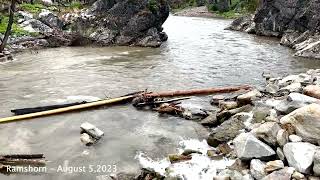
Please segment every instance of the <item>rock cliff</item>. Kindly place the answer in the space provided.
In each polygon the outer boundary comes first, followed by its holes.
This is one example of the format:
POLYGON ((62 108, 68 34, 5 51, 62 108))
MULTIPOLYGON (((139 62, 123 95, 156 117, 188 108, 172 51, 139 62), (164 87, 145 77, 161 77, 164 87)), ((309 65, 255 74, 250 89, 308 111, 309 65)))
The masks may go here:
POLYGON ((235 20, 228 29, 234 30, 238 30, 265 36, 273 36, 281 38, 281 44, 292 48, 297 51, 294 55, 306 57, 320 58, 320 38, 319 34, 320 26, 320 1, 316 0, 263 0, 254 15, 243 17, 235 20))

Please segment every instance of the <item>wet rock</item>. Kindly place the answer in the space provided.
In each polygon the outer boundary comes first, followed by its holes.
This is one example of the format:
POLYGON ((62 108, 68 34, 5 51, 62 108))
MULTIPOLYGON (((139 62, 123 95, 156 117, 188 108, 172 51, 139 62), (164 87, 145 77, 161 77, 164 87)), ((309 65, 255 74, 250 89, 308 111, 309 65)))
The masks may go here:
POLYGON ((225 96, 221 95, 216 95, 212 96, 212 97, 210 101, 211 104, 214 105, 219 105, 219 102, 224 100, 225 98, 225 96))
POLYGON ((313 170, 313 171, 316 176, 320 176, 320 150, 318 147, 316 151, 315 151, 313 163, 314 163, 313 170))
POLYGON ((190 149, 185 149, 183 153, 182 154, 182 155, 187 156, 194 153, 199 154, 203 154, 199 151, 190 149))
POLYGON ((316 143, 320 140, 320 105, 316 104, 311 104, 298 109, 280 119, 281 124, 291 124, 295 129, 296 134, 301 137, 305 141, 316 143))
POLYGON ((244 94, 240 95, 237 98, 237 102, 238 100, 239 104, 248 104, 252 103, 252 101, 256 100, 263 95, 259 92, 259 91, 255 89, 256 90, 253 90, 244 94))
POLYGON ((302 90, 302 86, 300 82, 295 82, 291 84, 280 89, 281 90, 286 90, 290 92, 301 92, 302 90))
POLYGON ((250 132, 252 133, 257 137, 267 143, 272 145, 276 145, 277 141, 277 135, 278 131, 282 128, 275 122, 267 122, 262 124, 257 128, 254 129, 250 132))
POLYGON ((247 31, 253 32, 256 30, 253 28, 255 24, 254 25, 253 19, 253 15, 245 15, 247 16, 243 16, 233 21, 230 26, 225 29, 229 30, 244 31, 249 30, 247 31))
POLYGON ((269 114, 265 119, 267 121, 271 122, 275 122, 279 123, 278 114, 277 116, 277 111, 274 109, 270 109, 269 114))
POLYGON ((221 143, 223 144, 219 144, 217 148, 221 154, 222 153, 224 155, 226 155, 230 153, 230 151, 231 153, 233 149, 226 143, 221 143))
POLYGON ((259 123, 263 122, 267 116, 268 116, 270 112, 270 108, 266 107, 258 107, 260 106, 256 107, 253 110, 253 116, 254 122, 259 123))
POLYGON ((229 177, 230 179, 231 180, 237 180, 242 179, 243 176, 242 175, 240 172, 233 170, 226 169, 222 171, 217 175, 220 176, 229 177))
POLYGON ((265 91, 271 94, 274 94, 278 92, 279 88, 280 87, 276 84, 271 83, 267 84, 267 86, 265 87, 265 91))
POLYGON ((320 177, 312 176, 308 176, 308 178, 306 179, 311 180, 320 180, 320 177))
POLYGON ((284 146, 283 151, 288 162, 290 166, 294 167, 296 170, 302 173, 309 173, 311 169, 311 166, 313 162, 314 155, 316 150, 316 146, 312 144, 304 142, 294 142, 296 143, 290 142, 292 143, 288 143, 284 146))
POLYGON ((224 109, 228 110, 232 109, 237 108, 238 104, 236 101, 220 101, 219 103, 219 107, 224 110, 226 110, 224 109))
POLYGON ((290 142, 301 142, 302 140, 303 139, 299 136, 292 134, 294 135, 290 135, 289 138, 290 142))
POLYGON ((228 176, 215 176, 214 175, 213 180, 230 180, 232 179, 228 176))
POLYGON ((98 140, 104 135, 104 132, 99 129, 93 125, 87 122, 83 123, 82 123, 80 127, 82 131, 86 132, 88 134, 94 138, 98 140))
POLYGON ((244 112, 248 112, 252 111, 253 107, 252 105, 247 105, 237 108, 229 110, 225 110, 221 112, 217 113, 217 120, 221 123, 228 119, 232 116, 239 113, 244 112))
POLYGON ((266 163, 265 170, 265 171, 269 173, 274 171, 277 170, 284 168, 284 164, 283 161, 279 160, 273 160, 275 161, 270 161, 266 163))
POLYGON ((285 156, 281 148, 279 147, 278 146, 276 151, 277 155, 278 156, 280 160, 284 161, 285 160, 285 156))
POLYGON ((169 155, 168 156, 169 160, 172 164, 173 163, 184 161, 191 160, 192 158, 192 156, 190 155, 184 156, 186 155, 171 154, 169 155))
POLYGON ((237 136, 234 140, 235 151, 237 155, 237 157, 241 159, 242 160, 248 160, 256 158, 259 159, 267 159, 275 155, 275 151, 270 147, 266 144, 256 138, 255 136, 250 133, 241 133, 241 134, 237 136))
POLYGON ((244 121, 245 120, 241 118, 241 115, 235 115, 230 119, 224 122, 219 126, 214 129, 213 130, 210 134, 208 138, 207 137, 207 142, 210 146, 217 147, 220 143, 227 142, 233 139, 239 134, 240 134, 240 130, 245 128, 244 121))
POLYGON ((293 175, 294 169, 295 168, 290 167, 286 167, 280 170, 276 171, 275 171, 263 178, 262 180, 276 180, 274 179, 281 180, 290 180, 291 178, 292 173, 293 175))
POLYGON ((307 95, 315 98, 320 99, 320 86, 318 85, 309 85, 303 89, 304 94, 305 94, 307 95))
POLYGON ((292 173, 292 178, 297 180, 301 180, 306 179, 304 175, 301 173, 297 171, 294 171, 293 175, 292 173))
POLYGON ((212 114, 202 120, 201 120, 200 124, 202 124, 204 126, 213 127, 218 125, 217 114, 215 113, 213 114, 212 114))
POLYGON ((247 162, 241 161, 241 160, 237 158, 234 163, 230 166, 228 166, 228 169, 233 170, 235 170, 239 172, 243 172, 241 173, 244 174, 249 173, 248 168, 249 170, 249 164, 247 162))
POLYGON ((59 19, 57 15, 53 14, 53 12, 46 10, 42 11, 38 16, 39 16, 39 20, 43 23, 52 28, 55 28, 62 29, 63 25, 64 25, 62 21, 59 19))
POLYGON ((260 179, 264 178, 267 174, 265 171, 266 164, 260 160, 258 159, 252 159, 250 163, 250 172, 252 176, 256 179, 260 179))
POLYGON ((94 145, 92 144, 96 143, 96 140, 86 133, 82 133, 80 137, 81 142, 87 146, 94 145))
POLYGON ((282 147, 288 142, 288 137, 289 135, 287 131, 283 129, 280 129, 278 132, 276 137, 278 145, 282 147))

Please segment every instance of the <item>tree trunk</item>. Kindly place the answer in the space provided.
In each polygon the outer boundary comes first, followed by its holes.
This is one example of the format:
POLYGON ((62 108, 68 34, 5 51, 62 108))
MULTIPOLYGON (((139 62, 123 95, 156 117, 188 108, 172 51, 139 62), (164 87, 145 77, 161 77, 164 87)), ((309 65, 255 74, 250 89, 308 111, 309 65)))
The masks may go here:
POLYGON ((9 19, 6 31, 4 37, 0 46, 0 51, 1 53, 4 49, 7 43, 9 37, 11 33, 12 24, 13 24, 15 8, 16 0, 11 0, 11 4, 9 12, 9 19))

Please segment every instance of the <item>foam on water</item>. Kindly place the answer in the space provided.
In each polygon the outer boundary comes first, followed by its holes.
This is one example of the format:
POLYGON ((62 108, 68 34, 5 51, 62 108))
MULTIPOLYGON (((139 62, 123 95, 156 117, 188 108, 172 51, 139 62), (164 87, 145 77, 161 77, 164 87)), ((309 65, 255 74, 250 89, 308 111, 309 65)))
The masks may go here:
POLYGON ((194 139, 189 139, 185 140, 180 140, 179 145, 178 151, 181 153, 186 149, 199 150, 203 154, 192 154, 192 158, 191 160, 179 162, 171 164, 168 158, 160 159, 162 160, 154 160, 149 157, 144 153, 140 152, 136 157, 143 168, 152 169, 162 175, 169 177, 179 177, 185 180, 212 180, 213 176, 217 175, 217 169, 224 169, 228 166, 232 165, 235 161, 230 159, 225 158, 221 160, 214 160, 210 159, 207 155, 207 151, 215 149, 207 144, 205 140, 201 141, 194 139))

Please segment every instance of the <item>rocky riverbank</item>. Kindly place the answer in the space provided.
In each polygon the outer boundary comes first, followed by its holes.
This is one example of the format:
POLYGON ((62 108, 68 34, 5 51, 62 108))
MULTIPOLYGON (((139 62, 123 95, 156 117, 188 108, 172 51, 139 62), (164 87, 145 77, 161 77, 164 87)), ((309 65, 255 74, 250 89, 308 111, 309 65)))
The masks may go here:
POLYGON ((319 179, 320 173, 320 76, 320 69, 316 70, 310 70, 305 73, 283 77, 272 77, 267 74, 262 74, 266 79, 266 85, 246 92, 237 92, 232 94, 212 96, 211 103, 215 110, 205 118, 196 119, 196 121, 209 128, 211 132, 206 141, 188 140, 180 141, 179 154, 170 154, 167 158, 160 160, 153 160, 141 153, 137 157, 143 168, 142 173, 138 176, 122 173, 112 178, 121 180, 126 179, 193 179, 205 180, 218 179, 274 179, 291 180, 310 179, 314 180, 319 179))
POLYGON ((9 41, 9 51, 19 51, 25 49, 35 49, 49 47, 89 45, 107 46, 114 45, 153 47, 159 47, 163 41, 167 41, 167 35, 162 30, 162 26, 169 14, 169 6, 166 1, 158 0, 154 0, 146 1, 142 0, 134 1, 129 0, 121 1, 110 1, 98 0, 92 6, 73 12, 68 12, 62 13, 51 10, 50 6, 41 10, 39 14, 30 13, 25 11, 20 11, 16 14, 18 18, 17 22, 19 27, 33 35, 18 37, 12 36, 9 41))
POLYGON ((210 17, 210 18, 214 17, 218 17, 217 15, 211 12, 209 12, 207 7, 205 6, 202 6, 198 7, 192 7, 183 9, 173 13, 173 15, 181 16, 196 17, 210 17))
POLYGON ((303 57, 320 58, 320 37, 319 33, 320 25, 319 23, 320 19, 319 9, 320 5, 319 1, 313 0, 301 1, 270 0, 272 1, 264 1, 260 8, 258 8, 255 14, 239 18, 232 23, 228 29, 240 31, 244 31, 250 33, 265 36, 273 36, 281 38, 280 44, 292 48, 296 51, 295 55, 303 57))

